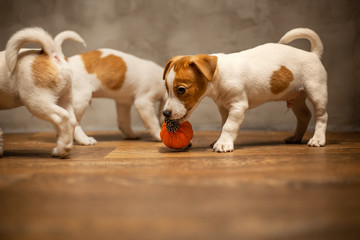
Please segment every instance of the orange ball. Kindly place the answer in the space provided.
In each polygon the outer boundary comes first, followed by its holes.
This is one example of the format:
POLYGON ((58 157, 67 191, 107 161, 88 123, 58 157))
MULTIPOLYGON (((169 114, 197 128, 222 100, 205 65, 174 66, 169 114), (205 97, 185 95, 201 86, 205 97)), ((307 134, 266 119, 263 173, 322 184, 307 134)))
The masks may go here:
POLYGON ((164 122, 161 127, 160 137, 163 142, 167 147, 176 149, 180 149, 188 146, 193 136, 193 132, 191 124, 187 121, 186 122, 180 123, 180 125, 177 131, 175 132, 169 132, 166 127, 166 123, 164 122))

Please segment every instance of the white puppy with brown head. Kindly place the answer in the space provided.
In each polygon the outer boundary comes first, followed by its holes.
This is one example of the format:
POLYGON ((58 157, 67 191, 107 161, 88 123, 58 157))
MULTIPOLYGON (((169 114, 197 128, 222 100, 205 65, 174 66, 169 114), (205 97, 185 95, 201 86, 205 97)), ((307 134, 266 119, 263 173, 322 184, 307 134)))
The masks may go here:
MULTIPOLYGON (((159 118, 155 112, 155 102, 160 101, 162 106, 166 99, 167 95, 162 78, 163 68, 151 61, 145 60, 123 52, 111 49, 100 49, 73 56, 68 59, 70 65, 73 72, 73 107, 76 115, 77 123, 74 136, 77 142, 84 145, 91 145, 96 143, 95 139, 87 136, 80 126, 81 119, 92 98, 107 98, 114 99, 116 103, 117 117, 118 126, 127 138, 132 139, 138 138, 131 128, 131 106, 134 105, 144 125, 155 140, 160 141, 160 125, 159 118)), ((54 39, 62 39, 62 32, 54 39)))
MULTIPOLYGON (((34 115, 41 119, 51 122, 54 126, 57 132, 57 145, 52 152, 52 156, 67 157, 72 147, 73 131, 76 122, 71 103, 71 69, 64 57, 60 47, 47 32, 40 28, 26 28, 16 33, 9 39, 5 51, 0 52, 0 109, 7 109, 24 106, 34 115), (33 49, 21 49, 26 43, 34 43, 39 44, 42 48, 41 50, 33 49)), ((72 40, 83 42, 83 40, 74 32, 72 40)), ((0 130, 0 156, 3 151, 2 134, 0 130)))
POLYGON ((285 139, 286 143, 300 143, 306 130, 311 117, 311 113, 305 103, 307 97, 314 107, 316 125, 315 132, 307 145, 317 147, 325 145, 326 140, 325 136, 328 116, 326 110, 328 96, 327 91, 327 73, 320 60, 323 50, 323 45, 318 35, 310 29, 301 28, 291 30, 283 36, 279 43, 269 43, 239 53, 184 56, 174 57, 168 61, 164 71, 164 77, 169 96, 164 107, 163 113, 165 117, 182 121, 186 121, 204 96, 210 96, 218 106, 222 118, 223 126, 222 132, 220 137, 213 146, 213 150, 217 152, 231 152, 234 148, 234 141, 247 110, 269 101, 286 101, 288 106, 292 109, 297 119, 297 126, 294 135, 285 139), (284 44, 300 38, 308 39, 311 43, 311 52, 304 51, 284 44))

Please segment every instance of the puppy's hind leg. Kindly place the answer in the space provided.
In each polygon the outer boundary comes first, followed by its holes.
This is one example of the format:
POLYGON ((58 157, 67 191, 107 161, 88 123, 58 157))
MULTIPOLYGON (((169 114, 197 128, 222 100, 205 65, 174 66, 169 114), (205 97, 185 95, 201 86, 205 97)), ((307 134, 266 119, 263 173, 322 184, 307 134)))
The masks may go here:
POLYGON ((68 111, 69 115, 69 126, 72 131, 72 135, 74 135, 74 133, 75 127, 77 122, 74 110, 72 104, 72 95, 71 90, 70 88, 64 95, 60 97, 58 101, 58 105, 68 111))
POLYGON ((73 98, 72 103, 73 101, 73 106, 76 118, 76 123, 74 133, 74 137, 77 142, 82 145, 93 145, 97 143, 97 141, 92 137, 87 136, 85 132, 83 130, 80 125, 81 120, 89 104, 91 97, 91 91, 83 91, 87 94, 80 94, 78 91, 77 94, 73 94, 73 98))
POLYGON ((326 111, 326 104, 322 102, 319 102, 313 101, 314 110, 315 114, 315 122, 316 120, 315 127, 315 131, 313 137, 309 140, 308 145, 308 146, 315 147, 320 147, 325 146, 326 140, 326 131, 327 125, 328 115, 326 111))
POLYGON ((116 101, 117 116, 118 128, 120 129, 127 139, 131 139, 135 140, 140 138, 139 136, 134 133, 131 127, 131 105, 122 104, 117 102, 116 101))
POLYGON ((73 130, 70 123, 70 115, 68 111, 61 107, 55 104, 56 100, 50 100, 54 96, 46 96, 45 97, 43 93, 42 99, 37 99, 37 101, 32 100, 31 102, 24 102, 25 105, 32 114, 41 119, 47 121, 51 122, 54 126, 57 132, 58 137, 57 140, 57 145, 52 152, 52 156, 59 157, 63 158, 68 157, 73 144, 73 130))
POLYGON ((97 142, 95 138, 87 136, 85 132, 83 130, 78 122, 77 123, 75 127, 74 136, 74 137, 77 142, 82 145, 87 145, 87 146, 96 144, 97 142))
POLYGON ((306 87, 308 97, 312 104, 314 108, 315 118, 315 131, 313 137, 308 141, 308 146, 315 147, 320 147, 325 146, 326 140, 326 132, 328 116, 326 109, 328 97, 327 90, 326 80, 321 82, 324 84, 314 84, 311 86, 306 87))
POLYGON ((154 106, 154 102, 153 102, 149 99, 137 99, 134 104, 141 118, 144 125, 153 138, 157 141, 161 141, 160 136, 160 127, 158 118, 156 116, 154 106))
POLYGON ((290 136, 285 139, 284 138, 285 143, 290 144, 300 144, 305 133, 307 129, 309 122, 311 119, 311 113, 306 104, 306 97, 305 93, 302 93, 295 101, 291 108, 295 115, 297 120, 297 124, 296 129, 294 135, 290 136))

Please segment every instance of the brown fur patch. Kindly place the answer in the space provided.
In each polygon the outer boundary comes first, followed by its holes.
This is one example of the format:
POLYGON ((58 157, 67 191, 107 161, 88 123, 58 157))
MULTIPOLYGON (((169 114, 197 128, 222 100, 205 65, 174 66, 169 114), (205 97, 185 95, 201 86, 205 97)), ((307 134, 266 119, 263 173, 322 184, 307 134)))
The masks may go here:
POLYGON ((121 88, 125 79, 127 69, 126 64, 121 57, 116 56, 112 54, 108 55, 105 57, 101 58, 101 52, 97 50, 81 54, 82 60, 85 66, 85 68, 89 74, 96 74, 96 76, 104 86, 112 90, 117 90, 121 88))
POLYGON ((205 92, 208 82, 205 77, 197 68, 193 67, 189 67, 189 63, 186 58, 174 65, 174 69, 176 72, 173 85, 173 90, 178 98, 184 103, 186 109, 189 110, 194 107, 201 97, 205 92), (177 89, 181 86, 186 88, 186 93, 181 95, 177 93, 177 89))
POLYGON ((293 82, 294 77, 292 72, 287 68, 284 66, 280 66, 282 67, 278 70, 273 72, 270 82, 271 88, 272 93, 277 94, 278 94, 286 89, 289 85, 292 80, 293 82))
MULTIPOLYGON (((183 57, 185 56, 176 56, 174 57, 173 57, 169 60, 168 61, 165 67, 163 75, 163 79, 165 80, 168 73, 174 65, 176 62, 177 64, 177 60, 179 60, 183 57)), ((175 69, 174 70, 175 72, 175 69)))
POLYGON ((39 54, 34 60, 31 67, 32 67, 32 74, 34 81, 34 82, 37 87, 54 89, 58 86, 59 82, 58 73, 58 69, 47 54, 39 54))
POLYGON ((206 77, 208 81, 212 81, 217 65, 217 58, 216 56, 206 55, 194 55, 192 56, 176 56, 170 59, 167 63, 164 70, 163 79, 165 80, 168 73, 171 69, 173 67, 175 72, 178 72, 181 68, 195 67, 206 77))
POLYGON ((201 96, 205 93, 207 86, 208 82, 204 76, 200 72, 195 70, 191 68, 181 68, 176 74, 174 79, 173 90, 176 94, 177 98, 183 102, 186 109, 189 110, 193 108, 198 102, 201 96), (181 95, 177 93, 177 89, 181 86, 186 88, 186 93, 181 95))

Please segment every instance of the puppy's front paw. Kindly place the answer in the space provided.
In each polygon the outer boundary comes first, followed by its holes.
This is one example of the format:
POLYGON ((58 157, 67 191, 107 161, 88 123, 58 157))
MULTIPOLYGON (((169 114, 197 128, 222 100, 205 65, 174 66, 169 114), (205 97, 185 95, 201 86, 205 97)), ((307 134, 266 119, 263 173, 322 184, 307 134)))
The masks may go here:
POLYGON ((95 145, 97 142, 95 138, 91 137, 82 137, 81 139, 77 139, 77 141, 79 144, 88 146, 91 145, 95 145))
POLYGON ((54 157, 64 158, 68 158, 69 157, 71 148, 64 148, 60 149, 59 147, 55 147, 52 151, 52 154, 50 154, 54 157))
POLYGON ((222 141, 218 140, 214 145, 213 147, 213 151, 218 152, 232 152, 234 150, 234 146, 232 142, 222 141))
POLYGON ((318 137, 314 136, 314 137, 310 139, 307 145, 311 147, 321 147, 325 146, 325 142, 326 142, 325 138, 318 137))
POLYGON ((135 134, 129 134, 127 135, 126 136, 126 140, 139 140, 141 137, 139 135, 135 134))

